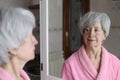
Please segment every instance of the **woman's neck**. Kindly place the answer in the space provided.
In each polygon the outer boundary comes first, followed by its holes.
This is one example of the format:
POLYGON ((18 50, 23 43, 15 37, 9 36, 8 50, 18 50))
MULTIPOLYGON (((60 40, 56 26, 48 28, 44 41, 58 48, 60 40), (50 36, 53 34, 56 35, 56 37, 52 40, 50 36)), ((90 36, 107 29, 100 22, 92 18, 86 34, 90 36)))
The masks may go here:
POLYGON ((86 50, 86 52, 90 60, 97 71, 99 72, 100 67, 101 59, 102 48, 100 47, 89 47, 91 48, 87 47, 85 48, 86 50))
POLYGON ((11 59, 7 64, 3 65, 3 69, 4 69, 9 73, 11 73, 9 74, 17 80, 23 80, 21 76, 20 77, 20 72, 23 68, 25 64, 24 62, 17 60, 19 59, 13 58, 15 59, 11 59))
POLYGON ((89 58, 95 58, 95 59, 100 57, 101 55, 101 47, 86 47, 86 52, 89 58))

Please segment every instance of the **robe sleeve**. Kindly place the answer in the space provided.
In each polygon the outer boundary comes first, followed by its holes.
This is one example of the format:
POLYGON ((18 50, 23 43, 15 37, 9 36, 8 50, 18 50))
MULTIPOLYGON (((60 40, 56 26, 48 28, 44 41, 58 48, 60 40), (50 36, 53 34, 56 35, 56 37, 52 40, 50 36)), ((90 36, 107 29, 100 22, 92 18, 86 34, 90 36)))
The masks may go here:
POLYGON ((117 72, 116 76, 116 80, 120 80, 120 65, 119 63, 118 70, 115 72, 117 72))
POLYGON ((115 80, 120 80, 120 68, 119 68, 117 76, 117 79, 115 80))
POLYGON ((71 69, 69 64, 65 62, 63 65, 62 74, 62 79, 65 80, 75 80, 73 78, 71 69))
POLYGON ((111 58, 112 65, 110 66, 113 66, 113 72, 114 80, 120 80, 120 61, 117 57, 112 55, 111 58))

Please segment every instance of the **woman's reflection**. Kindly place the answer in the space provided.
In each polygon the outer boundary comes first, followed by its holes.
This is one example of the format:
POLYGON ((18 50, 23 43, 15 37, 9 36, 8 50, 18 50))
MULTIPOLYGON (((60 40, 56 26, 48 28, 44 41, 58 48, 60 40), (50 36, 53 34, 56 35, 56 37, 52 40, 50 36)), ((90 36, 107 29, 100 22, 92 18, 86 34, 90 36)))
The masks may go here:
POLYGON ((62 76, 63 80, 120 80, 120 63, 119 59, 106 50, 102 45, 103 42, 109 34, 109 31, 111 22, 107 14, 98 12, 88 12, 88 13, 84 15, 82 19, 80 21, 80 25, 79 25, 81 33, 82 34, 84 43, 78 51, 77 51, 70 57, 64 62, 62 76))

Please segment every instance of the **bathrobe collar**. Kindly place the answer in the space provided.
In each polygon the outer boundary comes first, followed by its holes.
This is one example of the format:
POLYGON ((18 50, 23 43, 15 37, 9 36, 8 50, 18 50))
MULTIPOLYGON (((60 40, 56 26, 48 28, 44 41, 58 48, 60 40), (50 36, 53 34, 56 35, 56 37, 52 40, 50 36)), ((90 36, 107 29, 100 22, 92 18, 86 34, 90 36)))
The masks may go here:
MULTIPOLYGON (((15 80, 9 73, 2 68, 0 68, 0 80, 15 80)), ((24 80, 30 80, 30 79, 24 70, 22 70, 21 69, 20 74, 23 79, 24 80)))
POLYGON ((87 76, 93 79, 94 80, 95 79, 96 80, 100 80, 100 78, 106 76, 107 72, 106 74, 107 71, 108 61, 108 54, 107 56, 108 52, 102 45, 102 57, 100 65, 100 69, 99 72, 97 71, 91 62, 86 53, 84 46, 82 46, 79 50, 79 58, 81 63, 85 69, 87 73, 86 76, 87 76))

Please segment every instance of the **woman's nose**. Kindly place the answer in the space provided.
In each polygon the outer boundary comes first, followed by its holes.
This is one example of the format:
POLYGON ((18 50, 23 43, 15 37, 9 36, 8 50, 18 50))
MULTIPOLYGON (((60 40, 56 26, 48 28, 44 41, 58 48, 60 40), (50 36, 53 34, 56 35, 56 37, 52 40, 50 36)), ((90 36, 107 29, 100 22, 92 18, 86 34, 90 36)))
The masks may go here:
POLYGON ((90 36, 94 36, 95 35, 95 31, 92 29, 91 28, 89 35, 90 36))
POLYGON ((38 43, 38 41, 35 37, 34 35, 33 37, 33 41, 36 46, 38 43))

